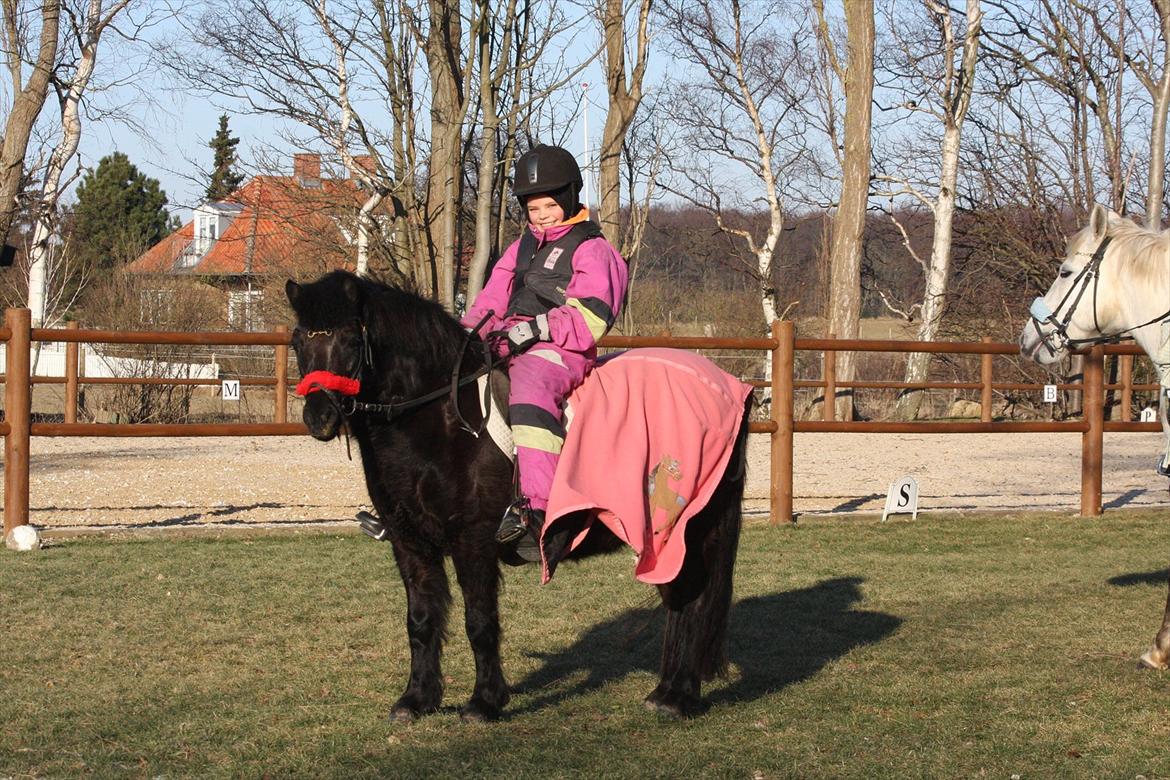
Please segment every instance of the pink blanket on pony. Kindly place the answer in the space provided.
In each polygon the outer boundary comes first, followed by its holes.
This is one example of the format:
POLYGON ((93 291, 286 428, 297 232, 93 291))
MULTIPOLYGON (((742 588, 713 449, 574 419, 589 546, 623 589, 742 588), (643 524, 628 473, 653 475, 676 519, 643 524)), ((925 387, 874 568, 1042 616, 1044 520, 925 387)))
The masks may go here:
MULTIPOLYGON (((750 387, 715 366, 710 360, 688 351, 664 349, 637 349, 602 360, 571 398, 574 422, 569 428, 553 483, 543 536, 547 536, 560 518, 577 511, 590 510, 590 525, 597 518, 638 553, 635 578, 650 585, 670 582, 679 574, 685 555, 685 531, 688 520, 705 507, 722 478, 731 457, 750 387)), ((552 574, 547 560, 542 560, 542 581, 547 583, 552 574)), ((570 543, 570 550, 585 538, 589 525, 570 543)))

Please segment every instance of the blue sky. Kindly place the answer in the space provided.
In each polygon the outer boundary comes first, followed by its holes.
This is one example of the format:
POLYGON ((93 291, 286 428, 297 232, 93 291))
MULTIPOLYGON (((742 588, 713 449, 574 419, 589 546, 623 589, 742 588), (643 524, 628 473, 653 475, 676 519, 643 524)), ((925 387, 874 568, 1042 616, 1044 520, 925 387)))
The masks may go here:
MULTIPOLYGON (((190 220, 190 210, 203 198, 206 171, 210 168, 212 153, 207 144, 216 131, 220 114, 229 113, 231 133, 241 140, 238 149, 242 171, 247 176, 260 170, 257 160, 273 154, 284 171, 291 171, 291 155, 298 150, 281 141, 278 118, 238 112, 240 108, 224 97, 208 99, 193 88, 186 88, 154 70, 137 75, 135 85, 112 99, 130 103, 126 110, 142 128, 134 130, 118 122, 87 122, 84 127, 80 153, 85 166, 95 166, 102 156, 121 150, 145 174, 159 180, 168 197, 172 211, 185 221, 190 220), (140 101, 134 106, 134 96, 143 92, 156 97, 150 104, 140 101)), ((600 67, 595 63, 577 80, 578 84, 588 82, 591 105, 588 120, 590 144, 595 150, 605 118, 605 89, 600 67)), ((584 165, 584 127, 579 116, 570 116, 573 126, 566 145, 584 165)), ((575 114, 579 104, 580 86, 574 86, 578 98, 568 106, 575 114)), ((323 143, 319 148, 306 151, 325 151, 323 143)), ((595 182, 589 186, 595 192, 595 182)))

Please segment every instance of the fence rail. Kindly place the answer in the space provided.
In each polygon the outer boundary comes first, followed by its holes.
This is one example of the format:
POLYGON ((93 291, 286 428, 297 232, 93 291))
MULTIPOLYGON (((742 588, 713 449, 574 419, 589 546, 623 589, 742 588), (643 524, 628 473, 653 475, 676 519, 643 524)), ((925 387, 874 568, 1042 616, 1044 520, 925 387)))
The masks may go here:
MULTIPOLYGON (((991 410, 994 390, 1040 390, 1039 383, 994 383, 992 358, 996 355, 1016 355, 1017 346, 985 340, 977 343, 818 339, 796 339, 792 322, 776 322, 770 338, 654 337, 606 336, 600 345, 610 348, 659 347, 710 350, 746 350, 770 353, 770 380, 752 383, 771 392, 770 419, 750 422, 749 431, 771 435, 770 511, 773 525, 793 518, 793 446, 795 433, 1018 433, 1065 432, 1082 434, 1081 515, 1101 515, 1103 433, 1107 431, 1144 432, 1161 430, 1159 424, 1129 422, 1133 391, 1158 390, 1158 385, 1135 385, 1132 381, 1133 356, 1143 354, 1135 345, 1097 345, 1084 352, 1083 382, 1059 384, 1060 388, 1083 392, 1083 420, 992 422, 991 410), (835 421, 833 401, 841 388, 978 390, 982 401, 980 422, 835 421), (913 384, 883 381, 836 381, 836 354, 843 351, 899 353, 971 354, 981 356, 980 382, 925 382, 913 384), (796 389, 822 389, 823 420, 796 420, 793 412, 796 389), (796 352, 823 352, 821 380, 798 379, 795 375, 796 352), (1105 391, 1121 390, 1122 421, 1105 421, 1105 391), (1104 383, 1105 355, 1120 355, 1120 383, 1104 383)), ((66 329, 32 328, 28 309, 7 309, 0 337, 7 345, 4 375, 5 421, 0 424, 0 433, 5 439, 4 487, 4 532, 29 521, 29 445, 31 436, 68 437, 286 436, 307 434, 304 424, 287 422, 288 388, 288 355, 290 335, 285 327, 269 333, 212 333, 128 332, 82 329, 72 322, 66 329), (142 384, 215 385, 218 380, 155 377, 87 378, 79 375, 79 343, 274 347, 275 377, 241 378, 241 385, 275 387, 273 423, 131 424, 77 423, 78 387, 84 384, 142 384), (31 392, 34 384, 62 384, 66 386, 64 423, 31 423, 31 392), (66 376, 37 378, 30 373, 30 349, 33 341, 66 343, 66 376)))

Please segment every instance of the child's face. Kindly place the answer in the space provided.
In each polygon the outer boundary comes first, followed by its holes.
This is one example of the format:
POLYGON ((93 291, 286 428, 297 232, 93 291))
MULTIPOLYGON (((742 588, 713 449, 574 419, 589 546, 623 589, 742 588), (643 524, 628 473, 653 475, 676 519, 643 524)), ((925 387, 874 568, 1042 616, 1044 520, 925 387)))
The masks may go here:
POLYGON ((546 195, 533 195, 528 198, 526 202, 528 221, 532 224, 540 226, 550 226, 562 222, 565 217, 563 209, 559 206, 553 198, 546 195))

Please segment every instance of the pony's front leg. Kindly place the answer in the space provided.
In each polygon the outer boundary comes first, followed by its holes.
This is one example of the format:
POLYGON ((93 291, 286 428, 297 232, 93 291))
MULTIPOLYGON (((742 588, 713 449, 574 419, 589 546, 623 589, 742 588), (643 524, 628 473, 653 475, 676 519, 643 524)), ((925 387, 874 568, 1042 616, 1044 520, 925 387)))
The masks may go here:
POLYGON ((442 699, 443 689, 440 660, 442 644, 445 639, 447 618, 451 597, 441 554, 437 552, 412 550, 395 540, 394 555, 407 593, 407 630, 411 653, 411 668, 408 686, 389 713, 390 720, 405 722, 437 710, 442 699))
POLYGON ((1170 667, 1170 585, 1168 585, 1168 596, 1162 624, 1154 640, 1153 646, 1140 658, 1139 665, 1147 668, 1163 670, 1170 667))
MULTIPOLYGON (((465 721, 495 720, 509 701, 509 690, 502 671, 499 649, 500 629, 498 606, 499 567, 494 540, 484 533, 482 539, 473 542, 464 537, 453 547, 452 556, 458 581, 463 593, 465 605, 465 628, 476 663, 476 682, 472 697, 460 712, 465 721)), ((494 529, 494 522, 485 527, 494 529)))

